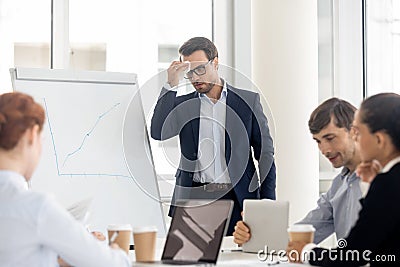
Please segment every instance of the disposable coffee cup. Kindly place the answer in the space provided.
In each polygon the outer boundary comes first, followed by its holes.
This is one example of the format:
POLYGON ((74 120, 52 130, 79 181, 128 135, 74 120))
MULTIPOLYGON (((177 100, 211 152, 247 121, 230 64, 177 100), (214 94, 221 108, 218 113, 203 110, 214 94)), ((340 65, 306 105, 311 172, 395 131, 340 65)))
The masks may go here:
POLYGON ((136 260, 138 262, 154 262, 155 260, 156 239, 157 233, 157 228, 154 226, 150 226, 148 227, 137 227, 133 228, 133 232, 134 244, 136 260))
POLYGON ((314 237, 315 228, 310 224, 296 224, 291 226, 287 229, 289 236, 289 240, 292 241, 300 241, 308 243, 313 243, 314 237))
POLYGON ((112 225, 108 225, 107 229, 108 233, 108 239, 110 244, 115 243, 128 254, 129 250, 130 243, 132 231, 132 228, 130 224, 114 224, 112 225))

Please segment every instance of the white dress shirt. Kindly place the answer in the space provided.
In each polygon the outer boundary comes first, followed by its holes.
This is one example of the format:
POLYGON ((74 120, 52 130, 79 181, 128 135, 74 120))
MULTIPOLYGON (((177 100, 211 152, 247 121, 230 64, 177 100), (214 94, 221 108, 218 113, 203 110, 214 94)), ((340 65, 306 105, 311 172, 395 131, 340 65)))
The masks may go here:
POLYGON ((199 142, 197 166, 197 170, 194 174, 193 180, 196 182, 207 183, 231 183, 228 172, 225 155, 225 135, 226 107, 227 90, 226 83, 224 83, 220 98, 215 104, 214 102, 204 94, 198 94, 201 102, 200 109, 199 142))
POLYGON ((9 266, 36 266, 41 267, 58 266, 57 257, 58 255, 70 264, 77 267, 82 266, 132 266, 125 252, 121 250, 110 249, 107 245, 97 240, 63 208, 50 197, 44 194, 28 190, 25 178, 19 174, 11 171, 0 170, 0 266, 4 267, 9 266))
POLYGON ((382 169, 380 172, 382 173, 386 173, 386 172, 390 171, 391 168, 395 165, 400 162, 400 156, 398 157, 397 157, 388 162, 382 169))

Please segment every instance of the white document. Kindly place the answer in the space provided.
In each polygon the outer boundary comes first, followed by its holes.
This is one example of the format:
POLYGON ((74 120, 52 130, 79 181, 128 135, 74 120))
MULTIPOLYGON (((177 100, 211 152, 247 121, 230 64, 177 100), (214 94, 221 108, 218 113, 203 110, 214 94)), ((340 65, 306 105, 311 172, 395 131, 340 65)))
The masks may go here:
POLYGON ((92 202, 92 198, 91 197, 79 201, 73 204, 69 207, 67 209, 68 212, 77 220, 83 223, 86 223, 88 219, 89 215, 89 209, 92 202))

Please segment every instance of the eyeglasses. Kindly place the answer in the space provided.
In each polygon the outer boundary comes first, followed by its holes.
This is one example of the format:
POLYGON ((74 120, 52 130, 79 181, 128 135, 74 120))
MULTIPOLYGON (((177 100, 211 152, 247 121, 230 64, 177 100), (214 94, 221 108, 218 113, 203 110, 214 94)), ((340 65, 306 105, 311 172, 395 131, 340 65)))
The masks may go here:
POLYGON ((193 78, 193 74, 194 72, 197 76, 201 76, 205 74, 206 74, 206 66, 213 60, 209 60, 206 64, 200 65, 197 67, 187 72, 184 76, 185 79, 191 79, 193 78))

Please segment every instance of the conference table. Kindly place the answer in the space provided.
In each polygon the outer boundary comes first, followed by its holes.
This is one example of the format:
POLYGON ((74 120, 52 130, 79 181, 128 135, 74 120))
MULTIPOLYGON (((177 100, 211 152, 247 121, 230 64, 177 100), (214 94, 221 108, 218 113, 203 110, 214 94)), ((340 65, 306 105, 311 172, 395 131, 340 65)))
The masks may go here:
MULTIPOLYGON (((285 266, 296 267, 306 267, 312 265, 304 264, 300 264, 290 263, 283 261, 277 261, 276 256, 272 262, 270 259, 264 260, 260 260, 256 253, 247 253, 240 251, 236 244, 233 243, 233 237, 224 237, 220 252, 216 266, 274 266, 281 267, 285 266)), ((165 239, 157 239, 156 256, 156 262, 152 263, 140 263, 135 261, 134 251, 130 251, 130 255, 129 255, 133 262, 132 266, 152 266, 156 267, 160 266, 164 266, 168 265, 160 262, 161 256, 163 249, 165 239)), ((198 265, 191 265, 194 266, 200 266, 198 265)), ((184 266, 190 266, 189 264, 184 266)), ((169 265, 172 266, 177 266, 175 265, 169 265)))

